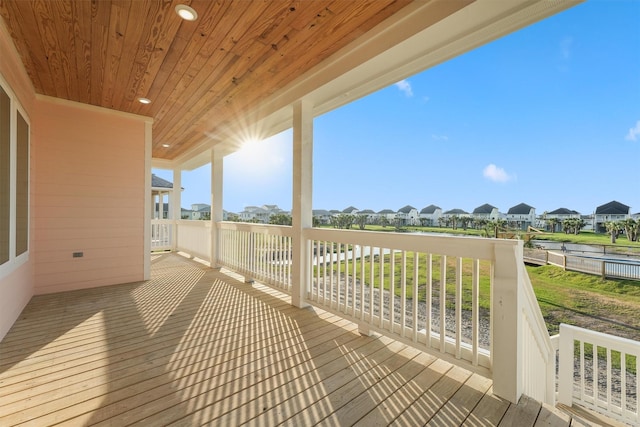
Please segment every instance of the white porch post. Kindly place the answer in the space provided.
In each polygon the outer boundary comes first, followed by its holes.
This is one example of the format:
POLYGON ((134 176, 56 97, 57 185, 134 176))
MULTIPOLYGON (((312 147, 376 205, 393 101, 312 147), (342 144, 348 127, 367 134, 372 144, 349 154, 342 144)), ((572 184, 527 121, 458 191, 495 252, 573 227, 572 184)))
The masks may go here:
POLYGON ((143 280, 150 280, 151 254, 151 240, 152 236, 151 225, 151 219, 153 214, 152 180, 152 170, 151 166, 152 150, 152 121, 145 122, 145 135, 144 188, 145 194, 144 215, 144 223, 143 264, 143 280))
MULTIPOLYGON (((493 389, 495 394, 516 404, 523 392, 523 376, 522 372, 523 350, 523 340, 521 332, 521 311, 520 292, 519 288, 521 281, 518 262, 522 262, 523 243, 518 241, 519 245, 514 247, 499 245, 495 247, 495 260, 493 270, 493 284, 491 292, 491 321, 492 327, 491 334, 492 342, 491 351, 493 371, 493 389)), ((541 371, 540 375, 547 375, 541 371)))
POLYGON ((171 229, 171 251, 176 251, 177 247, 178 230, 177 221, 181 220, 181 174, 182 170, 176 167, 173 171, 173 190, 171 194, 172 195, 170 205, 172 209, 171 217, 173 221, 171 229))
POLYGON ((308 263, 308 248, 304 236, 304 229, 312 227, 312 179, 313 127, 312 104, 307 100, 300 100, 293 105, 293 187, 292 210, 292 304, 297 307, 302 307, 306 305, 304 301, 309 278, 308 263))
POLYGON ((210 254, 210 264, 211 268, 218 268, 217 262, 218 256, 218 234, 217 223, 223 220, 223 156, 219 151, 214 148, 211 151, 211 194, 211 231, 210 254))

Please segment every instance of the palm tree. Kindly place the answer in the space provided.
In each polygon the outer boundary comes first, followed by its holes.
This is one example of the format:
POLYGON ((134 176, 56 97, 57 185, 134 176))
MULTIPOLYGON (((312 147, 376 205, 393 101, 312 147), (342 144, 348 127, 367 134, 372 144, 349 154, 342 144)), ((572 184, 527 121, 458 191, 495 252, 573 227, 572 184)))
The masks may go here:
POLYGON ((611 243, 615 244, 616 243, 616 239, 621 229, 620 223, 612 221, 609 221, 604 223, 607 233, 611 235, 611 243))
POLYGON ((547 221, 550 227, 550 231, 555 234, 555 230, 556 226, 559 222, 558 218, 549 218, 547 221))
POLYGON ((625 231, 626 236, 629 241, 636 241, 637 239, 637 235, 638 225, 640 222, 635 221, 633 218, 627 218, 626 220, 622 221, 622 224, 621 224, 625 231))

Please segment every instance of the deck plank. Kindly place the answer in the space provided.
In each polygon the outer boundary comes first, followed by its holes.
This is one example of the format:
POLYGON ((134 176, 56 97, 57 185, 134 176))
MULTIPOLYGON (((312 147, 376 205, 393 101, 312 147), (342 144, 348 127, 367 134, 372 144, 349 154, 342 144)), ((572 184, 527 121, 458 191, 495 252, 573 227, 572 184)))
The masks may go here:
POLYGON ((404 425, 524 425, 569 425, 572 413, 565 414, 524 397, 517 406, 493 395, 490 380, 384 336, 361 337, 356 324, 319 309, 297 309, 290 304, 290 297, 259 283, 246 284, 240 276, 214 270, 176 254, 163 254, 153 259, 151 281, 34 297, 0 345, 0 425, 121 425, 125 424, 189 426, 203 424, 230 425, 354 425, 365 426, 404 425))
POLYGON ((534 426, 541 408, 541 403, 536 401, 525 395, 523 395, 520 399, 517 405, 510 405, 510 406, 500 424, 502 426, 515 426, 515 425, 523 427, 534 426))
POLYGON ((492 388, 490 388, 462 425, 466 427, 498 426, 504 415, 510 406, 509 402, 497 396, 492 393, 492 388))
POLYGON ((462 386, 427 424, 429 426, 456 425, 460 425, 468 416, 483 397, 492 384, 491 380, 474 373, 462 386))
POLYGON ((534 427, 543 427, 547 426, 552 427, 569 427, 571 423, 571 417, 567 414, 562 412, 556 408, 555 408, 543 403, 536 421, 534 427))
POLYGON ((410 405, 426 390, 432 386, 452 368, 451 364, 440 359, 436 359, 431 363, 425 362, 425 367, 420 373, 394 392, 389 394, 386 399, 374 408, 365 416, 354 425, 363 427, 372 426, 385 426, 390 424, 410 405))
POLYGON ((400 415, 393 423, 403 425, 424 425, 444 406, 450 397, 454 395, 457 391, 471 375, 471 372, 457 366, 453 366, 440 380, 427 390, 400 415))

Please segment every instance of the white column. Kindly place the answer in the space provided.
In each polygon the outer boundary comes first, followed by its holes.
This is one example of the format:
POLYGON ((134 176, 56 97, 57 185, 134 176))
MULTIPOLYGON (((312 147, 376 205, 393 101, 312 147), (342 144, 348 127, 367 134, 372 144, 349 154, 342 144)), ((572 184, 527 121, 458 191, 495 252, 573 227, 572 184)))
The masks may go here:
POLYGON ((300 100, 293 105, 293 188, 292 211, 292 304, 297 307, 303 307, 307 305, 304 301, 307 287, 309 283, 308 246, 304 237, 304 229, 312 227, 312 184, 313 142, 313 125, 312 106, 310 102, 305 100, 300 100))
POLYGON ((219 151, 214 148, 211 151, 211 236, 210 259, 210 266, 213 268, 218 268, 217 264, 218 254, 218 234, 217 223, 223 220, 223 156, 219 151))
POLYGON ((144 196, 145 200, 144 209, 144 223, 143 264, 143 280, 150 280, 151 250, 151 221, 153 209, 153 199, 151 193, 151 180, 152 170, 151 166, 152 150, 152 122, 148 120, 145 124, 145 158, 144 163, 145 167, 144 174, 144 196))
MULTIPOLYGON (((516 404, 523 392, 523 376, 522 372, 523 352, 522 334, 520 334, 521 322, 520 315, 521 311, 519 286, 520 282, 518 263, 522 261, 523 244, 521 240, 517 246, 496 245, 491 295, 491 337, 492 341, 491 352, 493 371, 493 393, 516 404)), ((539 375, 547 375, 544 371, 539 375)))
POLYGON ((182 220, 181 207, 181 174, 182 170, 176 167, 173 171, 173 188, 170 206, 172 209, 172 216, 173 222, 171 228, 171 246, 173 251, 177 250, 178 228, 177 221, 182 220))

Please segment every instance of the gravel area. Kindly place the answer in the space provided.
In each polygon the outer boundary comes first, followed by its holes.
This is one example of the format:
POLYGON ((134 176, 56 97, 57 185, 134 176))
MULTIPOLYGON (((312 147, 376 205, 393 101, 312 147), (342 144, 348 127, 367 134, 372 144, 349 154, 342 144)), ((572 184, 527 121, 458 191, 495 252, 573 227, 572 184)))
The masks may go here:
MULTIPOLYGON (((481 348, 489 349, 490 341, 490 324, 489 313, 485 310, 481 310, 479 317, 479 343, 481 348)), ((434 295, 432 299, 431 312, 432 319, 431 324, 432 331, 440 333, 440 306, 439 295, 434 295)), ((462 311, 462 342, 471 343, 472 335, 472 320, 470 311, 462 311)), ((455 310, 446 310, 445 317, 447 336, 455 339, 456 327, 455 310)), ((417 321, 420 329, 426 329, 426 322, 427 306, 426 301, 419 301, 418 306, 417 321)), ((346 287, 344 277, 340 286, 334 285, 333 299, 339 298, 339 303, 344 305, 346 287)), ((413 327, 413 303, 409 298, 405 308, 406 312, 405 327, 413 327)), ((400 323, 402 308, 400 298, 394 297, 394 310, 396 323, 400 323)), ((390 292, 385 290, 383 294, 383 309, 387 320, 390 306, 390 292)), ((380 310, 379 305, 380 298, 379 289, 374 288, 373 314, 377 316, 380 310)), ((369 286, 364 285, 364 312, 369 312, 370 291, 369 286)), ((360 285, 356 282, 355 296, 356 310, 360 310, 360 285)), ((321 299, 324 295, 321 288, 316 291, 321 299)), ((348 297, 349 306, 351 305, 352 295, 350 290, 348 297)))
MULTIPOLYGON (((490 342, 490 321, 489 314, 486 310, 482 310, 479 317, 480 347, 489 350, 490 342)), ((626 372, 626 405, 628 410, 635 411, 637 398, 636 375, 626 372)), ((611 402, 619 407, 621 400, 621 389, 622 385, 620 369, 612 369, 611 388, 612 392, 611 402)), ((606 360, 598 359, 598 388, 599 398, 606 401, 607 384, 606 371, 606 360)), ((440 301, 436 290, 432 298, 431 311, 432 321, 431 330, 439 333, 440 325, 440 301)), ((347 287, 344 278, 341 279, 341 285, 337 287, 337 279, 334 285, 333 298, 338 299, 340 304, 344 304, 346 297, 351 307, 353 296, 351 290, 345 295, 347 287)), ((464 310, 462 314, 462 341, 470 344, 472 335, 472 327, 471 312, 464 310)), ((585 358, 585 387, 586 393, 593 393, 593 360, 585 358)), ((445 316, 447 336, 454 339, 456 322, 454 310, 446 310, 445 316)), ((426 301, 419 301, 418 306, 417 322, 420 329, 425 328, 427 306, 426 301)), ((574 373, 574 396, 579 396, 580 361, 576 356, 574 373)), ((413 320, 413 302, 408 299, 405 309, 406 313, 405 326, 412 327, 413 320)), ((394 297, 394 313, 396 323, 400 323, 402 308, 400 298, 394 297)), ((379 294, 380 290, 375 287, 373 297, 373 313, 377 316, 380 310, 379 304, 380 298, 379 294)), ((390 292, 385 290, 383 294, 383 309, 387 320, 390 304, 390 292)), ((370 290, 369 286, 364 285, 364 312, 369 313, 370 290)), ((360 311, 360 284, 356 281, 355 298, 356 311, 360 311)), ((323 291, 322 287, 314 289, 320 298, 323 298, 323 291)))

